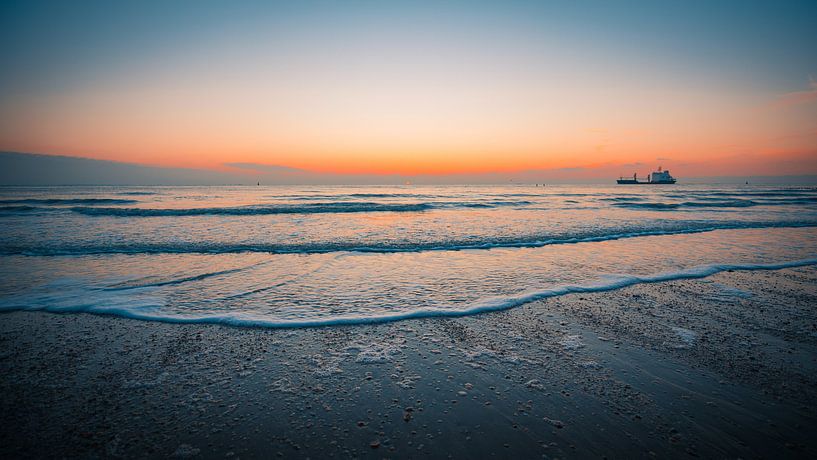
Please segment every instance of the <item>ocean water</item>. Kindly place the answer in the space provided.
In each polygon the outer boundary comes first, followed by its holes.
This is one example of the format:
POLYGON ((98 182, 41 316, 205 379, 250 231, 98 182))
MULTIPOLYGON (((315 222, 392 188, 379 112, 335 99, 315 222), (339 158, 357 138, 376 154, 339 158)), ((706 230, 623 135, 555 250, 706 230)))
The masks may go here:
POLYGON ((457 316, 517 306, 534 300, 571 293, 615 289, 632 284, 708 276, 723 270, 758 270, 817 264, 817 187, 675 185, 671 186, 507 186, 370 186, 91 187, 0 188, 0 310, 45 310, 55 312, 87 312, 173 322, 206 322, 275 327, 292 327, 375 322, 427 316, 457 316))

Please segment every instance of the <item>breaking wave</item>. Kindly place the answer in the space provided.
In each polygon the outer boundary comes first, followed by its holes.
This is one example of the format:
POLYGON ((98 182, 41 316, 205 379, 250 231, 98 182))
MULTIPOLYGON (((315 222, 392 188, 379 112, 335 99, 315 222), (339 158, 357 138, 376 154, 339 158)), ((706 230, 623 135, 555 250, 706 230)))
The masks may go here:
POLYGON ((24 299, 8 299, 0 305, 0 311, 22 310, 67 313, 88 313, 118 316, 133 319, 171 323, 186 323, 217 324, 241 327, 290 328, 319 327, 383 323, 404 320, 435 317, 459 317, 510 309, 539 300, 579 293, 590 293, 610 291, 636 285, 691 279, 701 279, 726 271, 743 271, 776 270, 817 265, 817 258, 812 258, 775 263, 717 264, 703 265, 681 270, 650 275, 621 275, 592 283, 580 285, 562 285, 505 296, 486 298, 460 306, 450 305, 420 308, 402 312, 370 315, 336 316, 325 318, 309 318, 289 320, 269 319, 244 313, 224 313, 192 315, 162 312, 162 299, 130 300, 126 298, 110 297, 104 302, 82 301, 55 306, 53 296, 47 296, 45 301, 33 301, 24 299))

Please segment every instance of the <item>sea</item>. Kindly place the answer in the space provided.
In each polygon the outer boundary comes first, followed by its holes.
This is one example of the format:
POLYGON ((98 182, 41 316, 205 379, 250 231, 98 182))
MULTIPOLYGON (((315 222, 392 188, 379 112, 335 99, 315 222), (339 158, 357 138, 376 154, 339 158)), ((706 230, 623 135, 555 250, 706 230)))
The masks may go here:
POLYGON ((409 318, 459 316, 512 308, 541 299, 583 292, 609 291, 636 284, 707 277, 726 270, 769 270, 817 264, 817 191, 816 187, 733 185, 600 186, 512 184, 463 186, 219 186, 168 187, 0 187, 0 309, 115 315, 134 319, 182 323, 209 323, 261 327, 308 327, 395 321, 409 318))

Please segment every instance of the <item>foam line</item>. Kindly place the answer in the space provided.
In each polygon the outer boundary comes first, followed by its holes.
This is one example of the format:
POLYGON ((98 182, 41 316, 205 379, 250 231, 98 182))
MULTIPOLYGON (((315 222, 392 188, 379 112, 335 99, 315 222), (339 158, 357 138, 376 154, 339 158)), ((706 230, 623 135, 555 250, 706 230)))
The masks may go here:
POLYGON ((793 261, 763 264, 718 264, 704 265, 674 272, 669 272, 653 275, 626 275, 613 278, 607 281, 588 285, 566 285, 514 295, 481 300, 461 309, 435 308, 425 308, 403 313, 366 317, 340 317, 323 319, 296 321, 282 321, 268 320, 240 314, 227 315, 173 316, 146 312, 161 309, 159 305, 143 305, 137 310, 119 306, 115 307, 107 307, 96 305, 84 305, 66 308, 62 307, 0 305, 0 311, 22 310, 60 312, 58 313, 77 312, 119 316, 125 318, 179 324, 217 324, 241 327, 280 328, 326 327, 331 326, 372 324, 392 322, 403 320, 439 317, 460 317, 495 311, 506 310, 538 300, 578 293, 590 293, 611 291, 639 284, 647 284, 678 280, 705 278, 724 271, 745 271, 774 270, 817 265, 817 257, 793 261))

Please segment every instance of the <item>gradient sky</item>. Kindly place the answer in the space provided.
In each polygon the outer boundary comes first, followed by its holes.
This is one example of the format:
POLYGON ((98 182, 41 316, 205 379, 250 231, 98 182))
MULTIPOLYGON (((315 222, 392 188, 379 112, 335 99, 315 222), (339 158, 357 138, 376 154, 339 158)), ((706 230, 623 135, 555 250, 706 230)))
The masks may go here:
POLYGON ((325 173, 368 174, 427 174, 474 173, 582 167, 601 171, 644 172, 661 163, 686 175, 817 174, 817 2, 662 2, 658 1, 486 2, 210 2, 206 1, 126 2, 3 2, 0 9, 0 150, 69 155, 164 166, 230 169, 226 162, 277 165, 325 173))

